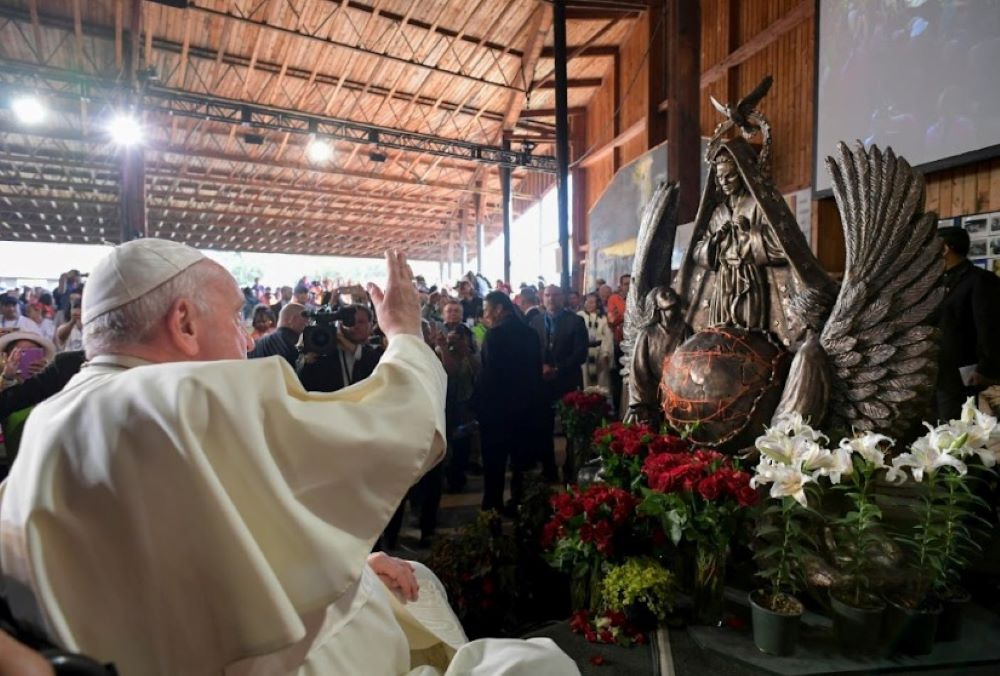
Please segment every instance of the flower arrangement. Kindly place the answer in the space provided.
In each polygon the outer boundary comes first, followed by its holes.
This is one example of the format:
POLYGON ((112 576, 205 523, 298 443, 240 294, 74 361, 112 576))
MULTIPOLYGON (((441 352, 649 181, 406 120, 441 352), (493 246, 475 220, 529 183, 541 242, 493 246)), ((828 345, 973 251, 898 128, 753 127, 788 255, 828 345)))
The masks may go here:
MULTIPOLYGON (((602 584, 602 595, 605 607, 610 610, 645 615, 654 622, 664 620, 668 612, 672 609, 675 590, 675 579, 673 574, 659 562, 649 557, 634 557, 627 559, 623 564, 610 566, 602 584)), ((633 619, 641 627, 645 622, 633 619)))
POLYGON ((668 437, 649 443, 651 449, 642 464, 642 473, 648 486, 641 488, 643 499, 638 511, 657 520, 675 545, 685 541, 694 546, 694 603, 695 621, 704 624, 718 624, 722 621, 725 566, 729 544, 751 507, 758 501, 756 491, 749 486, 750 474, 737 468, 732 459, 714 450, 676 452, 676 437, 668 437), (660 451, 661 445, 669 450, 660 451))
POLYGON ((925 423, 929 431, 912 444, 909 451, 894 458, 886 479, 895 482, 912 481, 923 484, 926 490, 917 512, 918 520, 911 534, 898 534, 897 539, 910 555, 908 583, 901 600, 908 608, 922 607, 933 601, 932 596, 946 598, 955 592, 961 571, 981 548, 975 537, 975 524, 988 529, 991 525, 975 512, 990 507, 975 492, 978 476, 994 472, 1000 456, 1000 428, 996 418, 978 411, 970 397, 963 407, 960 418, 935 427, 925 423))
POLYGON ((569 444, 568 450, 572 455, 570 466, 577 469, 593 457, 592 442, 594 431, 606 421, 612 414, 607 392, 600 388, 588 388, 570 392, 563 396, 558 405, 558 410, 569 444))
POLYGON ((690 443, 677 436, 657 434, 647 425, 615 422, 609 425, 599 428, 593 433, 593 443, 603 462, 603 480, 610 485, 630 491, 638 489, 643 479, 643 464, 648 454, 685 453, 692 451, 690 443))
POLYGON ((612 414, 606 392, 599 388, 587 388, 589 389, 572 391, 563 396, 558 405, 560 416, 567 435, 574 438, 584 438, 589 440, 594 431, 612 414))
MULTIPOLYGON (((773 564, 764 568, 760 573, 771 580, 772 597, 794 590, 796 583, 792 571, 801 569, 801 558, 809 551, 801 547, 808 539, 796 519, 796 503, 802 508, 808 508, 807 490, 828 487, 844 495, 851 508, 830 520, 838 560, 842 562, 847 584, 837 592, 856 607, 866 607, 874 602, 870 592, 873 555, 887 540, 880 528, 882 514, 873 497, 874 477, 878 472, 886 470, 885 454, 894 441, 883 435, 867 432, 841 440, 835 449, 826 448, 830 440, 795 413, 781 418, 755 442, 761 456, 753 482, 755 486, 771 484, 770 497, 782 500, 780 509, 765 514, 778 519, 781 540, 796 543, 794 547, 779 551, 766 546, 760 557, 767 560, 773 552, 773 564)), ((776 535, 764 522, 761 527, 766 534, 776 535)))
POLYGON ((547 549, 551 548, 550 562, 557 567, 566 570, 580 562, 609 557, 615 553, 616 544, 627 532, 636 503, 635 497, 621 489, 601 484, 594 484, 579 492, 572 490, 554 495, 551 500, 555 515, 544 528, 542 535, 542 546, 547 549))

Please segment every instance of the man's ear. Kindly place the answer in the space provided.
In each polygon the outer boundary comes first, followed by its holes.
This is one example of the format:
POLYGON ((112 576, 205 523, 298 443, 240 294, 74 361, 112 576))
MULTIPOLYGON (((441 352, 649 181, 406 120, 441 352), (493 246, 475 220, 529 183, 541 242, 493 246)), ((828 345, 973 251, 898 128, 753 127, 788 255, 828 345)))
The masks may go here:
POLYGON ((197 316, 197 310, 189 299, 180 298, 173 303, 167 315, 167 333, 171 342, 178 351, 187 356, 192 358, 199 354, 200 350, 197 332, 200 326, 197 316))

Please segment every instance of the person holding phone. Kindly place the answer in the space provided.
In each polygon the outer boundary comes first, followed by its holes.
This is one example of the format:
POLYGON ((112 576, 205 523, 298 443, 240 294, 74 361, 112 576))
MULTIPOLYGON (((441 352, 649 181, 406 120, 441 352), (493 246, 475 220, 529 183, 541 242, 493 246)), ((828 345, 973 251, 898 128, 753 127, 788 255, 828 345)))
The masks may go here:
POLYGON ((77 298, 73 298, 70 303, 69 319, 57 329, 55 336, 59 351, 77 351, 83 349, 83 334, 81 318, 81 300, 77 298))
MULTIPOLYGON (((55 356, 55 347, 50 341, 39 334, 21 331, 9 333, 0 338, 0 354, 3 360, 0 369, 2 373, 2 390, 18 386, 31 379, 43 371, 55 356)), ((0 469, 10 465, 17 453, 25 423, 32 409, 28 406, 9 412, 0 419, 0 425, 4 433, 5 456, 0 465, 0 469)))

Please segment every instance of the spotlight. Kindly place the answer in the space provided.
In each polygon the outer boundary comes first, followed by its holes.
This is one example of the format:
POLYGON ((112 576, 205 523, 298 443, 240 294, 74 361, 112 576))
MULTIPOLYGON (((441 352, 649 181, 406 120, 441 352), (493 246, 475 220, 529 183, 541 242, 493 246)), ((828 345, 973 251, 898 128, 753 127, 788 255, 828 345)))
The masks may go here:
POLYGON ((333 150, 330 144, 326 141, 318 138, 314 138, 308 144, 306 150, 306 155, 310 162, 317 163, 322 163, 327 161, 333 156, 333 150))
POLYGON ((108 130, 114 143, 119 145, 126 146, 141 144, 143 140, 143 130, 137 118, 130 114, 119 113, 112 120, 108 130))
POLYGON ((43 104, 38 98, 28 95, 24 95, 14 99, 11 103, 11 108, 19 122, 28 125, 33 125, 42 123, 47 115, 47 110, 43 104))

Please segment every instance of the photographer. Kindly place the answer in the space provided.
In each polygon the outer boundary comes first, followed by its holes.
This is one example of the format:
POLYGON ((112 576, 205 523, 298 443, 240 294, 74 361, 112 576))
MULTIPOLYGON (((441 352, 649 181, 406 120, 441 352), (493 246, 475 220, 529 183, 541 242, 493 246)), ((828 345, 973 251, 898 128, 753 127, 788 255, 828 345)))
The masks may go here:
POLYGON ((383 351, 368 344, 372 334, 372 316, 370 308, 363 305, 352 305, 338 309, 335 313, 319 313, 311 315, 315 322, 304 330, 302 354, 298 361, 297 373, 304 388, 309 391, 334 392, 366 378, 373 372, 381 357, 383 351))

